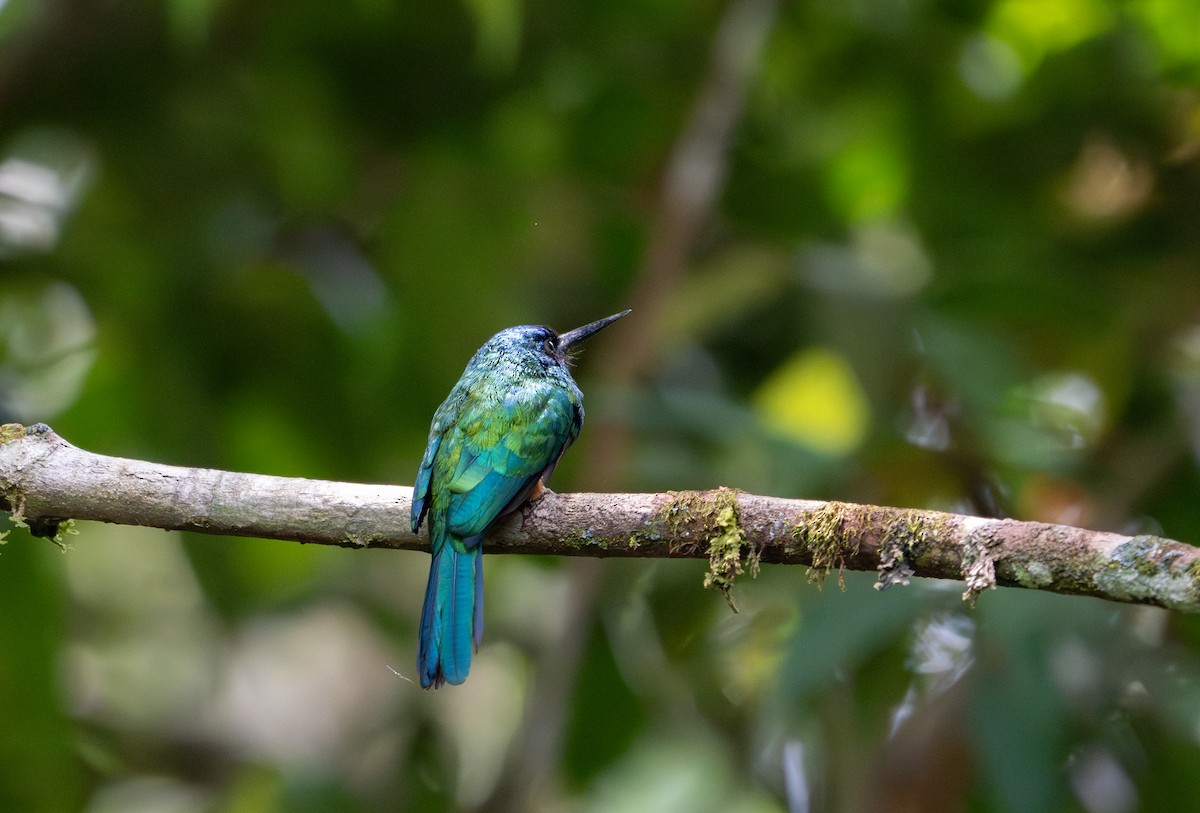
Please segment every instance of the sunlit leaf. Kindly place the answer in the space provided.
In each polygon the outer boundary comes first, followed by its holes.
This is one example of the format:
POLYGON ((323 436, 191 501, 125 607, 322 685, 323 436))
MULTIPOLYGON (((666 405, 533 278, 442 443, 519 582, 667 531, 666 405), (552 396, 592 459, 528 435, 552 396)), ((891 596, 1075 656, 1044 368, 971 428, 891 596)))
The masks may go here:
POLYGON ((853 372, 843 357, 831 350, 816 348, 799 352, 790 358, 764 382, 755 397, 758 412, 768 428, 792 440, 829 454, 845 454, 860 445, 867 429, 869 417, 866 401, 853 372))

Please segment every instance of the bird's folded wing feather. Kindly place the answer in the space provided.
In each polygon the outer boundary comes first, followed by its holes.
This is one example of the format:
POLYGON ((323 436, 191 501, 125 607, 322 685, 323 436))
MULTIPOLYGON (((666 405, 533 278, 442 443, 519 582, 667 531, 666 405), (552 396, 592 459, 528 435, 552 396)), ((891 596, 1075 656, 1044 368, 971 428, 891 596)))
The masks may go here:
POLYGON ((418 531, 423 518, 429 507, 429 501, 433 462, 440 448, 442 438, 440 434, 431 437, 418 472, 417 478, 413 488, 412 501, 410 516, 411 526, 414 533, 418 531))
POLYGON ((482 534, 511 501, 551 467, 579 433, 579 412, 566 391, 558 388, 544 388, 512 409, 501 410, 499 417, 494 412, 487 421, 473 421, 467 411, 449 434, 460 451, 447 485, 451 494, 446 526, 451 534, 462 539, 482 534))

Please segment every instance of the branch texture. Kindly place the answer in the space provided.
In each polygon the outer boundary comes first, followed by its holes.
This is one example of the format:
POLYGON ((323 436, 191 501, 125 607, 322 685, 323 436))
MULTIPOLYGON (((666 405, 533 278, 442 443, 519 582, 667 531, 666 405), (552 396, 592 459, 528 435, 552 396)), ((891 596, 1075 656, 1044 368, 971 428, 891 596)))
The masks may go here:
MULTIPOLYGON (((877 589, 908 583, 911 576, 964 580, 966 601, 995 585, 1042 589, 1200 612, 1200 548, 1153 536, 1128 536, 1044 523, 989 519, 932 511, 757 496, 722 488, 711 491, 650 494, 549 494, 491 533, 483 546, 487 553, 530 553, 596 557, 707 558, 711 564, 704 584, 729 594, 735 577, 764 563, 809 565, 811 580, 844 569, 878 571, 877 589)), ((409 528, 410 487, 353 484, 169 466, 95 454, 72 446, 43 424, 31 426, 0 425, 0 506, 39 535, 54 536, 72 519, 343 546, 424 550, 428 542, 409 528)))

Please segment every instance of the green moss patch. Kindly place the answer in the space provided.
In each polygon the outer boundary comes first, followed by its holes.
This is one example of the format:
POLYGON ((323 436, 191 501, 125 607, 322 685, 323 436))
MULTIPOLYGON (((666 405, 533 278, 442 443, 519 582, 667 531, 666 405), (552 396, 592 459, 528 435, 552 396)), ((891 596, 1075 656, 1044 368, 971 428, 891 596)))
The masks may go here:
POLYGON ((732 593, 734 581, 748 569, 752 577, 758 574, 760 563, 760 550, 746 544, 746 534, 739 521, 737 510, 737 491, 725 488, 704 492, 681 492, 674 494, 662 510, 663 521, 674 539, 670 547, 672 553, 697 554, 703 545, 707 548, 709 567, 702 582, 705 588, 720 591, 733 611, 738 612, 732 593))
POLYGON ((828 575, 836 568, 838 572, 838 586, 845 590, 844 571, 848 559, 858 554, 860 547, 860 541, 847 530, 854 525, 847 519, 852 507, 838 502, 828 502, 817 510, 804 512, 791 532, 794 539, 811 554, 811 563, 807 576, 809 582, 821 586, 828 575))

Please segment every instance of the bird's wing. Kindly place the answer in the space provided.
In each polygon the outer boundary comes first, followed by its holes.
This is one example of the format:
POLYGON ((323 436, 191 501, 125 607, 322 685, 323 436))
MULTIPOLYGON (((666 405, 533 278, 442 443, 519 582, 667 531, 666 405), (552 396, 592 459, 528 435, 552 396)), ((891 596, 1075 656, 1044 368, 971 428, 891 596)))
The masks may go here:
POLYGON ((433 462, 441 445, 442 437, 439 433, 430 437, 413 489, 410 517, 412 530, 415 534, 419 529, 422 521, 429 507, 430 490, 433 468, 433 462))
POLYGON ((478 536, 519 496, 524 496, 578 435, 582 420, 582 411, 576 398, 563 388, 544 384, 510 396, 501 409, 472 409, 475 405, 466 405, 459 419, 449 433, 458 453, 451 470, 449 455, 446 461, 449 477, 444 481, 450 493, 447 515, 447 530, 460 540, 478 536))
POLYGON ((426 449, 421 462, 413 490, 410 518, 413 532, 417 532, 423 519, 429 510, 431 503, 431 488, 435 467, 443 441, 449 431, 455 424, 455 419, 463 403, 467 400, 469 393, 459 382, 435 412, 426 449))

